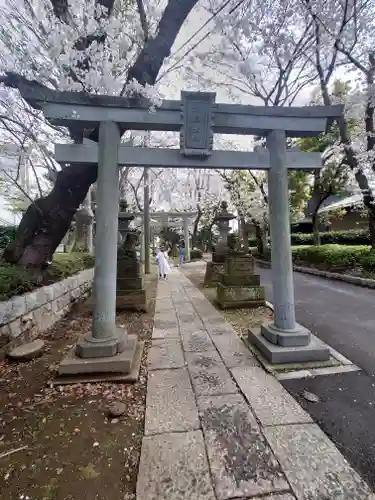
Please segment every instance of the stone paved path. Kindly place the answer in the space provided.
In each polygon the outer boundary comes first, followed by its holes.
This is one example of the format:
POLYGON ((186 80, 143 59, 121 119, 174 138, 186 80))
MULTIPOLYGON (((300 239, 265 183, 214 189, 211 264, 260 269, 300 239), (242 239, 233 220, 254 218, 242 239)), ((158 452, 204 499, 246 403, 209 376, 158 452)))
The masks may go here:
POLYGON ((270 500, 375 500, 368 486, 350 466, 327 437, 275 378, 265 372, 221 315, 179 270, 172 270, 168 280, 159 282, 152 345, 148 357, 149 368, 145 426, 137 485, 137 500, 244 500, 248 498, 270 500))

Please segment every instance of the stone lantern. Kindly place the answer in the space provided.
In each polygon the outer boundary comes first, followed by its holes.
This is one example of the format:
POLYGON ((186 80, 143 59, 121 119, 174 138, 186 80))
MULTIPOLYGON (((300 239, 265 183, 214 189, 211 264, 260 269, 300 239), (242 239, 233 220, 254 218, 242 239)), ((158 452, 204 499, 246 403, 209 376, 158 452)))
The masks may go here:
POLYGON ((235 215, 228 212, 228 204, 224 200, 220 205, 220 212, 215 218, 215 222, 218 226, 220 235, 219 240, 212 254, 212 262, 207 262, 206 271, 204 282, 204 286, 209 287, 215 286, 220 280, 220 276, 224 271, 224 263, 230 252, 230 248, 228 245, 229 223, 231 220, 235 219, 235 215))
POLYGON ((127 211, 128 205, 126 200, 122 199, 119 203, 118 225, 119 239, 119 245, 121 245, 126 241, 126 236, 130 230, 129 229, 129 224, 135 217, 127 211))
POLYGON ((220 210, 219 214, 215 218, 215 223, 217 224, 219 231, 219 240, 216 246, 212 256, 212 262, 224 262, 227 256, 230 249, 228 245, 229 225, 230 221, 236 218, 236 216, 228 211, 228 206, 227 202, 223 201, 220 205, 220 210))
POLYGON ((141 265, 137 255, 136 247, 139 245, 139 232, 135 229, 130 229, 129 224, 134 218, 134 216, 126 212, 127 205, 125 201, 120 201, 119 224, 119 233, 121 238, 121 242, 117 254, 117 275, 116 298, 116 310, 126 310, 147 311, 149 303, 147 289, 145 289, 144 282, 141 272, 141 265))

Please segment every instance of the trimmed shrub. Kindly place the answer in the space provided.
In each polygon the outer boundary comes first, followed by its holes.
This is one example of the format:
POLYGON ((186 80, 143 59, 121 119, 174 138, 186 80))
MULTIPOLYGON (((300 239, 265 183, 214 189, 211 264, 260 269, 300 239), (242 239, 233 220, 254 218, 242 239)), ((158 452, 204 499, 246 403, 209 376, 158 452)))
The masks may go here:
POLYGON ((375 273, 375 252, 373 251, 366 256, 362 258, 361 263, 363 270, 369 273, 375 273))
MULTIPOLYGON (((330 244, 353 245, 370 245, 371 242, 368 230, 364 229, 357 229, 359 230, 336 231, 326 232, 320 233, 321 243, 322 245, 330 244)), ((291 235, 291 245, 314 245, 313 234, 296 233, 291 235)))
POLYGON ((0 301, 6 300, 16 295, 21 295, 41 286, 51 284, 60 281, 81 271, 90 268, 94 266, 95 260, 94 256, 82 253, 55 254, 52 265, 47 268, 44 272, 35 272, 35 270, 27 269, 4 263, 0 263, 0 301))
POLYGON ((364 258, 368 258, 370 248, 367 246, 344 246, 333 244, 329 245, 313 246, 301 246, 292 248, 293 261, 297 262, 312 264, 317 267, 324 268, 328 270, 340 270, 351 269, 362 264, 364 258))
POLYGON ((199 249, 195 248, 191 250, 190 255, 190 259, 193 260, 198 260, 202 259, 203 255, 203 252, 199 249))

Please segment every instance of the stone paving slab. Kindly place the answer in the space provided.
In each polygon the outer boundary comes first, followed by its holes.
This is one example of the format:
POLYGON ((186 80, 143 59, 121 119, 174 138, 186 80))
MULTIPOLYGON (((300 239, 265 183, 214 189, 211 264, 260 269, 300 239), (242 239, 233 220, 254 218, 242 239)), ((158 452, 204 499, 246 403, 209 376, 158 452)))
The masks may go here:
POLYGON ((171 313, 155 314, 154 319, 154 328, 159 329, 163 329, 178 328, 178 321, 176 315, 174 311, 169 312, 171 313))
POLYGON ((174 308, 173 301, 172 297, 165 298, 161 298, 157 297, 155 301, 155 306, 156 308, 167 309, 174 308))
POLYGON ((281 469, 269 446, 261 433, 254 416, 245 401, 242 395, 225 395, 198 398, 199 413, 201 418, 208 453, 210 468, 213 479, 216 494, 219 500, 224 500, 241 497, 248 498, 256 495, 289 490, 289 486, 281 469))
POLYGON ((223 335, 212 335, 212 341, 219 352, 225 364, 228 368, 243 366, 260 366, 257 360, 253 354, 238 337, 236 333, 234 332, 223 335))
POLYGON ((223 320, 221 323, 217 322, 208 324, 205 321, 205 326, 208 332, 211 336, 216 336, 233 334, 233 327, 227 323, 223 320))
POLYGON ((183 297, 179 298, 177 298, 173 297, 173 301, 175 305, 176 311, 178 314, 182 314, 185 312, 189 313, 193 313, 196 311, 195 310, 187 295, 183 295, 183 297))
POLYGON ((184 367, 185 363, 184 357, 181 345, 180 339, 154 339, 148 354, 148 370, 169 369, 184 367))
MULTIPOLYGON (((274 494, 260 497, 255 497, 251 500, 296 500, 296 498, 294 495, 290 494, 280 494, 272 495, 274 494)), ((235 500, 247 500, 244 498, 239 498, 235 500)))
POLYGON ((197 314, 194 311, 190 312, 186 311, 184 307, 184 312, 179 312, 178 315, 178 320, 180 324, 184 324, 185 323, 189 324, 198 320, 199 320, 199 318, 197 314))
POLYGON ((197 352, 186 352, 185 355, 190 373, 194 390, 197 396, 217 394, 229 394, 238 392, 237 386, 233 381, 227 369, 221 360, 220 357, 216 351, 208 351, 203 353, 197 352))
POLYGON ((287 477, 298 500, 374 500, 375 496, 367 485, 350 466, 335 446, 317 424, 303 424, 299 425, 293 425, 270 427, 264 428, 264 433, 267 439, 287 477))
POLYGON ((204 329, 204 325, 201 319, 198 315, 198 314, 193 311, 188 313, 186 312, 183 314, 177 313, 177 316, 179 324, 182 329, 184 329, 188 330, 192 328, 204 329))
POLYGON ((188 372, 186 368, 170 370, 157 370, 149 373, 148 379, 146 403, 145 430, 145 435, 169 432, 178 432, 198 429, 200 427, 197 408, 188 372))
POLYGON ((206 331, 201 329, 198 329, 194 331, 187 331, 181 330, 181 336, 182 340, 183 348, 185 352, 201 352, 212 351, 215 349, 214 345, 206 331))
POLYGON ((142 449, 137 482, 137 500, 215 500, 209 474, 203 437, 201 431, 194 431, 185 433, 173 434, 165 434, 156 436, 144 437, 142 444, 142 449))
POLYGON ((152 339, 179 339, 180 335, 178 327, 167 329, 162 329, 156 328, 154 327, 152 335, 152 339))
POLYGON ((198 318, 199 317, 195 310, 190 303, 189 303, 187 298, 185 298, 184 304, 176 305, 176 309, 177 309, 176 313, 180 321, 184 322, 182 321, 188 322, 192 320, 193 319, 188 316, 194 316, 194 318, 198 318))
POLYGON ((194 307, 196 311, 205 321, 206 322, 223 321, 223 317, 222 316, 212 304, 206 299, 208 303, 200 302, 193 302, 194 307))
POLYGON ((312 422, 311 418, 273 376, 265 372, 263 368, 259 367, 238 367, 231 370, 232 374, 256 415, 260 421, 264 426, 273 425, 307 423, 312 422))
POLYGON ((176 312, 173 304, 168 308, 164 307, 155 308, 155 312, 154 319, 160 318, 161 319, 170 320, 172 316, 173 319, 177 319, 176 312))
POLYGON ((206 331, 202 323, 197 321, 196 322, 180 324, 179 328, 182 335, 189 335, 197 331, 206 331))
MULTIPOLYGON (((187 298, 185 294, 179 297, 173 297, 173 302, 175 306, 176 309, 178 310, 178 309, 187 305, 190 307, 191 306, 188 301, 187 303, 187 298)), ((192 307, 191 308, 192 310, 192 307)))

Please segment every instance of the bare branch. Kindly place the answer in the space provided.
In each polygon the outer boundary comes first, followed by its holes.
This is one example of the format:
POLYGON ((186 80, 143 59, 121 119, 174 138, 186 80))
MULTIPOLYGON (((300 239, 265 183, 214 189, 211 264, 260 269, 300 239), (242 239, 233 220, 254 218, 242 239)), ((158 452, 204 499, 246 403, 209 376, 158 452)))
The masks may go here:
POLYGON ((7 170, 3 170, 2 172, 23 194, 24 196, 28 198, 31 203, 34 203, 34 201, 19 183, 14 179, 13 180, 12 176, 5 171, 7 170))
POLYGON ((145 40, 146 44, 149 38, 149 26, 145 9, 143 2, 143 0, 137 0, 137 6, 140 18, 141 25, 143 30, 144 38, 144 42, 145 40))
POLYGON ((30 164, 33 171, 34 175, 36 181, 39 194, 39 196, 43 196, 43 192, 41 187, 38 175, 37 175, 35 166, 32 160, 30 158, 30 164))

